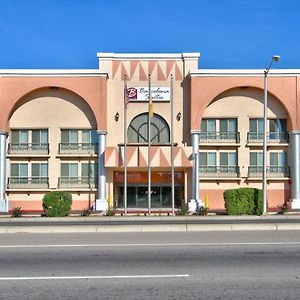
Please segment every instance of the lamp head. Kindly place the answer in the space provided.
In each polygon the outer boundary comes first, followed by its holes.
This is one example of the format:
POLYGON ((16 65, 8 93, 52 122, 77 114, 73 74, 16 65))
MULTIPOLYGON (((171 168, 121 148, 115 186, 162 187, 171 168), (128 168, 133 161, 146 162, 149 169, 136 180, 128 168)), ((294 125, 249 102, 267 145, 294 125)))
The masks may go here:
POLYGON ((279 61, 281 57, 278 55, 274 55, 272 59, 276 62, 278 62, 279 61))

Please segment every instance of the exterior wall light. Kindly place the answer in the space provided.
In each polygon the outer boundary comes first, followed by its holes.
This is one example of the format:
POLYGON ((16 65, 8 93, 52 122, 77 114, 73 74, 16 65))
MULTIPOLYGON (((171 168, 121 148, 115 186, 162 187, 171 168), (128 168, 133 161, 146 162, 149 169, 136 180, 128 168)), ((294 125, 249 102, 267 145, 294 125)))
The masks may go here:
POLYGON ((178 114, 176 116, 177 121, 181 121, 180 120, 182 116, 181 112, 178 112, 178 114))
POLYGON ((119 118, 119 112, 117 112, 114 117, 115 121, 118 122, 119 118))

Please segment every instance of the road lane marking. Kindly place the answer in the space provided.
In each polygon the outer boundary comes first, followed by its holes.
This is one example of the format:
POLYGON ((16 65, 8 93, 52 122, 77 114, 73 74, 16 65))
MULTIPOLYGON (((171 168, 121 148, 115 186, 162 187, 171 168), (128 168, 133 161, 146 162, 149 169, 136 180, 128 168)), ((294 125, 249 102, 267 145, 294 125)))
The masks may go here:
POLYGON ((119 275, 97 276, 58 276, 32 277, 0 277, 0 281, 19 281, 38 280, 66 280, 87 279, 148 279, 175 278, 186 278, 190 276, 189 274, 175 274, 171 275, 119 275))
POLYGON ((300 245, 300 242, 240 242, 234 243, 226 242, 224 243, 144 243, 110 244, 55 244, 33 245, 0 245, 0 249, 13 248, 66 248, 95 247, 101 248, 116 247, 173 247, 198 246, 196 247, 203 246, 215 246, 219 247, 226 246, 258 246, 263 245, 261 246, 274 245, 300 245))

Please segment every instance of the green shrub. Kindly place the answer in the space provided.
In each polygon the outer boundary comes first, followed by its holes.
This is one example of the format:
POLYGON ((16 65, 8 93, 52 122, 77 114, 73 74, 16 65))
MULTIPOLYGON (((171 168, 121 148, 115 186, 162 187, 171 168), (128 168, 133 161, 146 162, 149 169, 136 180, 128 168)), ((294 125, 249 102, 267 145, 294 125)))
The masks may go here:
POLYGON ((277 214, 281 214, 282 215, 288 213, 288 207, 289 209, 288 204, 287 202, 283 202, 285 203, 280 206, 277 206, 279 210, 278 210, 277 214))
POLYGON ((204 216, 208 214, 209 208, 207 207, 198 207, 195 213, 195 215, 200 215, 204 216))
POLYGON ((81 214, 81 216, 90 216, 92 211, 91 208, 88 207, 86 210, 85 208, 81 214))
POLYGON ((72 199, 71 194, 67 192, 57 191, 52 191, 44 195, 42 205, 44 211, 48 217, 62 217, 67 216, 70 212, 72 203, 72 199))
POLYGON ((181 205, 175 214, 180 216, 184 216, 189 214, 188 204, 185 204, 185 203, 181 205))
POLYGON ((14 209, 13 207, 13 211, 12 209, 11 215, 13 218, 22 217, 22 211, 21 207, 15 207, 14 209))
POLYGON ((262 191, 254 188, 241 188, 237 189, 228 190, 224 191, 224 198, 226 211, 228 215, 240 215, 244 214, 251 215, 261 215, 263 210, 262 191))
POLYGON ((111 207, 109 207, 105 213, 105 216, 115 216, 116 212, 116 209, 115 209, 111 207))

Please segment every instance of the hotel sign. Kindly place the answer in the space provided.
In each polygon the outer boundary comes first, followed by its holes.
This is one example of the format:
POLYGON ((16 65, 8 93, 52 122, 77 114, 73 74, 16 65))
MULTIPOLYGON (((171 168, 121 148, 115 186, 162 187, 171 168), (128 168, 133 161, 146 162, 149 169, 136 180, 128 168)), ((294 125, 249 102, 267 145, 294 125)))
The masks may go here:
MULTIPOLYGON (((129 87, 128 89, 127 87, 128 98, 130 102, 140 102, 138 101, 144 102, 148 102, 149 98, 149 88, 147 87, 129 87)), ((170 87, 151 87, 151 92, 152 100, 155 101, 159 102, 170 101, 170 87)))

